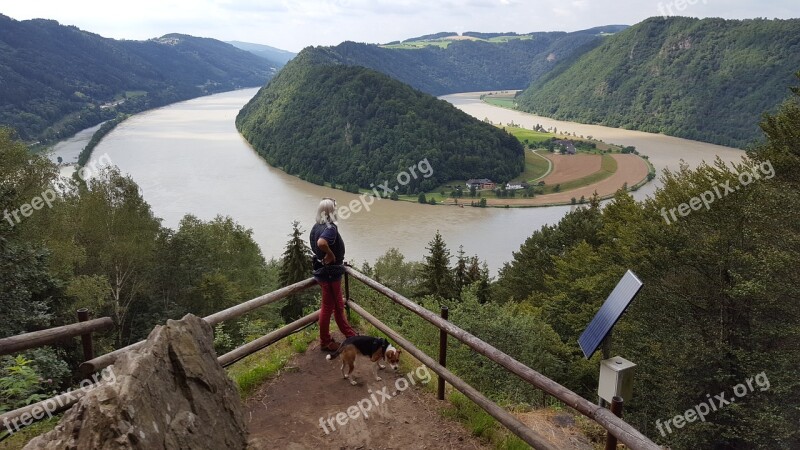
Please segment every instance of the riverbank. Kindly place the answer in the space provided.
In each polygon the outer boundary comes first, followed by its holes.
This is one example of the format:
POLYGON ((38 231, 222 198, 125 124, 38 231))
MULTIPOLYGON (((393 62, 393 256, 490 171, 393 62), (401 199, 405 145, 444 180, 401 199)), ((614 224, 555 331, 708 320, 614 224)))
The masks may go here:
MULTIPOLYGON (((281 258, 294 219, 307 231, 314 225, 314 215, 321 197, 334 197, 341 206, 359 199, 359 195, 311 184, 268 165, 244 140, 235 129, 234 120, 239 110, 258 90, 250 89, 203 97, 132 116, 104 138, 96 149, 96 154, 108 155, 115 165, 138 184, 145 199, 165 227, 176 228, 187 213, 204 220, 211 220, 217 215, 230 216, 245 228, 250 229, 265 258, 281 258)), ((384 199, 340 222, 340 229, 347 243, 347 258, 357 266, 366 261, 372 264, 391 247, 398 249, 408 261, 420 261, 428 252, 426 247, 438 229, 449 249, 457 249, 463 244, 465 253, 485 260, 493 276, 531 234, 543 226, 556 224, 573 206, 476 208, 464 207, 434 208, 411 201, 392 201, 384 199)), ((587 132, 559 122, 558 128, 621 145, 634 146, 649 156, 658 168, 661 161, 677 166, 681 158, 713 160, 723 147, 623 130, 605 129, 587 132)), ((496 123, 515 122, 531 129, 534 124, 544 122, 524 115, 508 117, 513 111, 486 105, 476 99, 473 106, 467 98, 479 95, 472 93, 455 95, 456 106, 482 120, 487 118, 496 123)), ((649 183, 632 194, 638 199, 646 197, 655 184, 649 183)))

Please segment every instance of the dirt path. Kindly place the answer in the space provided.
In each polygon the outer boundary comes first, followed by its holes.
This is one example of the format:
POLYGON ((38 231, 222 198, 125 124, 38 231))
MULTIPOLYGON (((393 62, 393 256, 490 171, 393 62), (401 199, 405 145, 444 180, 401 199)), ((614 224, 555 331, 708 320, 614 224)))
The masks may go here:
POLYGON ((354 374, 359 385, 353 386, 341 377, 339 361, 327 361, 315 342, 304 354, 295 356, 286 366, 282 374, 265 385, 246 402, 245 418, 249 426, 251 449, 335 449, 339 450, 360 449, 488 449, 480 441, 473 437, 459 424, 441 417, 439 410, 444 405, 432 395, 402 381, 413 379, 418 386, 433 374, 426 368, 416 368, 410 372, 383 370, 378 373, 384 380, 377 383, 372 377, 368 360, 357 359, 354 374), (368 416, 367 419, 358 407, 359 403, 368 416))

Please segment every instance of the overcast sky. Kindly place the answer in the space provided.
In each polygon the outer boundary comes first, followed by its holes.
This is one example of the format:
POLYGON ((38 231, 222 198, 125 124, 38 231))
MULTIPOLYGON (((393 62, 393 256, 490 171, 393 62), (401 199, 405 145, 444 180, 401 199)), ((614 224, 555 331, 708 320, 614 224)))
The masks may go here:
POLYGON ((37 18, 51 19, 111 38, 143 40, 175 32, 227 41, 235 40, 264 44, 296 52, 309 45, 334 45, 346 40, 361 42, 382 43, 442 31, 472 31, 493 32, 572 31, 610 24, 634 24, 652 16, 675 15, 737 19, 762 17, 771 18, 800 18, 800 0, 453 0, 141 0, 126 2, 91 0, 5 0, 0 3, 0 13, 18 20, 37 18))

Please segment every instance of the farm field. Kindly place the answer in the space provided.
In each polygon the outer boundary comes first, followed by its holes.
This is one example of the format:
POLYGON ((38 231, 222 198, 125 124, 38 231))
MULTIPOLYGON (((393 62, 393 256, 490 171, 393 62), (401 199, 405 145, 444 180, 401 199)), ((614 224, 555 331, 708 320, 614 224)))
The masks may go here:
MULTIPOLYGON (((546 194, 538 194, 531 198, 525 198, 520 195, 514 198, 497 198, 492 192, 481 191, 481 197, 486 199, 486 206, 502 207, 507 205, 511 207, 546 206, 572 203, 573 197, 578 202, 582 196, 586 201, 596 193, 602 198, 609 197, 625 185, 633 186, 647 179, 650 168, 646 161, 638 155, 630 154, 616 154, 594 155, 589 154, 567 155, 556 155, 544 154, 546 158, 553 161, 553 171, 544 178, 546 194)), ((479 198, 464 197, 457 200, 438 196, 437 203, 468 205, 472 202, 479 202, 479 198)))
POLYGON ((487 206, 501 206, 508 205, 512 207, 519 206, 539 206, 559 204, 570 204, 572 198, 579 199, 583 197, 588 200, 596 192, 601 198, 610 196, 625 185, 632 186, 647 178, 649 167, 644 159, 636 155, 630 154, 613 154, 608 156, 614 159, 617 164, 617 171, 606 178, 574 189, 561 190, 561 192, 539 195, 532 198, 496 198, 492 195, 485 196, 487 200, 487 206))
POLYGON ((379 45, 384 48, 399 49, 417 49, 434 46, 445 48, 451 43, 458 40, 465 40, 480 41, 492 43, 505 43, 514 40, 529 40, 534 38, 530 35, 512 35, 496 36, 488 39, 484 39, 471 36, 454 35, 436 39, 415 40, 379 45))
POLYGON ((549 154, 544 156, 553 163, 554 169, 542 180, 548 185, 553 185, 570 181, 586 177, 601 170, 601 165, 602 159, 601 155, 590 154, 560 155, 549 154))

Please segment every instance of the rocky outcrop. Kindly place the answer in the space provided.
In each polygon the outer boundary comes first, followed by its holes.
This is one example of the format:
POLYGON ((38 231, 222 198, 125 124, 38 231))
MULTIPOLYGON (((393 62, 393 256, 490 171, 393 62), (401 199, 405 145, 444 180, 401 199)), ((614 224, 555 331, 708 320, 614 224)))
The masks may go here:
POLYGON ((196 316, 188 315, 179 321, 168 320, 167 326, 158 326, 152 331, 143 347, 123 354, 104 376, 104 380, 67 412, 54 430, 31 440, 24 449, 245 449, 247 444, 247 435, 242 406, 237 390, 218 362, 213 347, 213 332, 208 324, 196 316))

